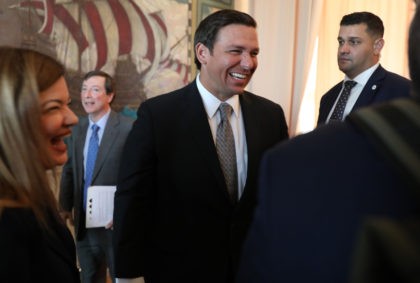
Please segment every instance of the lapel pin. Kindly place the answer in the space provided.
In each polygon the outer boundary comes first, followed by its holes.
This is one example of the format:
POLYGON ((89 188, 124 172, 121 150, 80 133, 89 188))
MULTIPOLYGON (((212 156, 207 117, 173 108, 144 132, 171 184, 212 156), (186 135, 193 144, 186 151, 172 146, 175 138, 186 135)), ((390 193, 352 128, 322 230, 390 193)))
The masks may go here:
POLYGON ((372 86, 372 90, 374 90, 378 87, 375 85, 374 85, 372 86))

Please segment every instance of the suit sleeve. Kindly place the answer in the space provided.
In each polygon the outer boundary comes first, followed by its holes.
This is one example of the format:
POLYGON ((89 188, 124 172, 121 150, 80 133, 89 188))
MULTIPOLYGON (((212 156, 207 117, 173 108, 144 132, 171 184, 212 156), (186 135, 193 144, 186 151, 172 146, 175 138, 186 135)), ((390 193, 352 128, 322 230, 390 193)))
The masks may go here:
POLYGON ((239 283, 270 282, 275 281, 272 276, 273 272, 276 268, 271 259, 272 247, 273 238, 272 234, 270 230, 272 218, 269 212, 272 207, 269 207, 271 195, 270 192, 271 187, 269 177, 272 173, 267 157, 262 160, 261 166, 259 184, 258 202, 259 202, 255 212, 253 221, 248 233, 246 241, 243 248, 239 271, 237 281, 239 283))
POLYGON ((144 276, 146 259, 146 246, 147 232, 150 226, 151 213, 153 205, 153 197, 155 180, 156 162, 151 114, 147 106, 147 102, 144 102, 138 110, 138 118, 133 125, 133 127, 127 138, 123 151, 118 177, 117 189, 114 202, 114 237, 113 241, 115 257, 116 278, 132 278, 144 276))

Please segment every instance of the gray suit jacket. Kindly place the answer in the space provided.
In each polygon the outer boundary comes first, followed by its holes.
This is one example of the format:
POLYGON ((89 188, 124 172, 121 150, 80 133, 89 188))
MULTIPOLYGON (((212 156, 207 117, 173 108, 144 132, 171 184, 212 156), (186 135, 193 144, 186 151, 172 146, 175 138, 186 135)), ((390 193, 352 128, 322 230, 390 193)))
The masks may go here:
MULTIPOLYGON (((84 161, 83 152, 89 121, 87 117, 83 117, 73 129, 72 136, 67 140, 69 157, 68 161, 63 168, 61 180, 59 200, 61 208, 65 211, 70 211, 74 208, 75 227, 76 239, 79 240, 83 237, 85 229, 85 214, 83 209, 84 161)), ((92 178, 92 185, 116 185, 117 181, 117 174, 121 155, 124 144, 134 120, 111 111, 110 115, 105 128, 98 153, 92 178)))

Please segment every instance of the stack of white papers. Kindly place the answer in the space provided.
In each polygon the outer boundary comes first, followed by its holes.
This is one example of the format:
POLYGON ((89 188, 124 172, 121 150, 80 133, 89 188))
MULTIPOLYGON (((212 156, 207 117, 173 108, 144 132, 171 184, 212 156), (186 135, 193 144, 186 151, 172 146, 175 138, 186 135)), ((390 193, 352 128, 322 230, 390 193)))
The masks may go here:
POLYGON ((116 186, 92 186, 88 188, 87 197, 86 227, 87 228, 101 227, 105 227, 113 218, 114 200, 114 195, 116 190, 116 186))

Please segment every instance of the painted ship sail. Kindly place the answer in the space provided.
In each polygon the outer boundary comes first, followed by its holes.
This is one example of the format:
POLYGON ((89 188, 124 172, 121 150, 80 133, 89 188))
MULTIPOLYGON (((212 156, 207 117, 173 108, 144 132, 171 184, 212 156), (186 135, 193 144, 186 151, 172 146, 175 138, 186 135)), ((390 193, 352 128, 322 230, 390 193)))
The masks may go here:
POLYGON ((53 0, 29 0, 18 3, 17 7, 22 9, 29 8, 36 11, 43 24, 38 32, 48 35, 55 45, 58 58, 68 69, 84 73, 93 69, 101 69, 113 74, 118 60, 125 59, 132 60, 144 84, 148 81, 159 68, 168 68, 178 73, 185 84, 188 80, 188 67, 179 61, 171 58, 170 49, 168 42, 167 26, 160 12, 148 13, 135 0, 104 0, 71 2, 58 4, 53 0))

